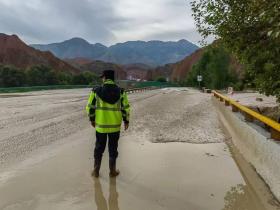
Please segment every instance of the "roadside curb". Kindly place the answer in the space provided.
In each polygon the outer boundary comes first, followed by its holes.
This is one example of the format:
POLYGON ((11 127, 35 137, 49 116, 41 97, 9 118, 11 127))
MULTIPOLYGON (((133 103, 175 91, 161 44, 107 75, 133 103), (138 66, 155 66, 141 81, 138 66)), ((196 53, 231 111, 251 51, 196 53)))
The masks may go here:
POLYGON ((260 127, 257 126, 252 123, 247 121, 237 114, 233 112, 229 106, 226 106, 214 97, 212 97, 212 101, 217 110, 222 123, 232 138, 232 142, 248 162, 251 163, 256 170, 258 174, 262 177, 269 187, 277 199, 280 200, 280 154, 280 146, 279 142, 275 141, 269 137, 269 133, 260 127))

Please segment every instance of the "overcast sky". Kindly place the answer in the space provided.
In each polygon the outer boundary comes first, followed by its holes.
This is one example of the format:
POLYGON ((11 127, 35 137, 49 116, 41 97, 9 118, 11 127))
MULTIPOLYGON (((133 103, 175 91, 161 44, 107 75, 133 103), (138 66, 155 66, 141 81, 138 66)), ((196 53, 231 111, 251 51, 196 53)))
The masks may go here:
POLYGON ((135 40, 153 40, 174 41, 182 39, 186 39, 196 44, 202 39, 196 31, 189 3, 192 0, 0 0, 0 32, 10 34, 16 34, 29 44, 40 43, 44 44, 49 43, 58 42, 75 37, 80 37, 85 39, 92 43, 100 42, 106 45, 114 44, 120 42, 135 40))

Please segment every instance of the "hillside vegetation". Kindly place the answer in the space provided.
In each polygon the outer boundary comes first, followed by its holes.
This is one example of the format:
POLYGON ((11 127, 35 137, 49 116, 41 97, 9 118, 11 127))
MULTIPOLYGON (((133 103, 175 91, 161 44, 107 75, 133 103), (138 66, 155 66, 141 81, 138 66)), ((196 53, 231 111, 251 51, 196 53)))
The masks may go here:
POLYGON ((211 45, 205 49, 200 60, 193 66, 191 70, 186 77, 185 84, 189 86, 198 86, 197 75, 203 75, 203 80, 200 85, 212 89, 221 89, 226 88, 229 86, 233 86, 234 88, 239 90, 243 88, 243 83, 236 71, 231 64, 231 55, 222 47, 218 45, 211 45))
POLYGON ((95 74, 91 72, 83 72, 78 74, 74 74, 63 72, 56 71, 49 67, 43 65, 33 66, 29 68, 25 69, 20 69, 14 66, 0 65, 0 87, 14 87, 35 86, 58 85, 87 85, 99 83, 100 81, 99 77, 95 74))
POLYGON ((193 15, 197 25, 198 30, 204 38, 211 36, 219 37, 221 41, 230 52, 233 53, 244 66, 249 77, 252 78, 254 83, 259 91, 268 95, 275 95, 280 102, 280 44, 280 28, 279 21, 280 15, 279 11, 280 5, 280 0, 273 0, 269 1, 263 0, 248 1, 238 0, 233 1, 223 0, 199 0, 192 2, 193 15))

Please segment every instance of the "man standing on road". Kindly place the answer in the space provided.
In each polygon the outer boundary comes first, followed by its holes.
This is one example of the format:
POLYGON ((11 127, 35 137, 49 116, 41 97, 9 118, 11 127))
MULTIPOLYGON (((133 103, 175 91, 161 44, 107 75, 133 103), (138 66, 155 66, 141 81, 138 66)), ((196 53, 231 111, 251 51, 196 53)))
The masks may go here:
POLYGON ((129 126, 129 119, 130 107, 127 95, 125 91, 121 88, 116 85, 114 81, 115 77, 115 74, 113 70, 105 70, 101 76, 103 81, 103 85, 99 87, 93 89, 89 97, 88 102, 86 109, 92 126, 96 128, 96 143, 94 153, 94 169, 91 176, 99 177, 99 172, 101 164, 103 154, 106 147, 107 138, 108 136, 109 160, 110 176, 114 177, 118 176, 120 172, 116 168, 116 160, 118 156, 118 142, 120 135, 122 120, 124 121, 125 130, 127 130, 129 126))

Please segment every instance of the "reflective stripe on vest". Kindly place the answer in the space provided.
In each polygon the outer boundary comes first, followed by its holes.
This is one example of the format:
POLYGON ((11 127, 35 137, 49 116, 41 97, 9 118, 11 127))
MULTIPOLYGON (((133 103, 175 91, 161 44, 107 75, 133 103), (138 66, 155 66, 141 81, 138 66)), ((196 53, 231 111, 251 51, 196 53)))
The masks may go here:
POLYGON ((122 125, 100 125, 96 124, 96 127, 103 128, 118 128, 122 125))
POLYGON ((113 111, 121 111, 121 109, 117 108, 101 107, 96 107, 96 110, 100 110, 113 111))

